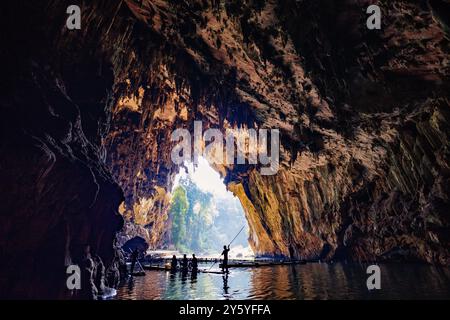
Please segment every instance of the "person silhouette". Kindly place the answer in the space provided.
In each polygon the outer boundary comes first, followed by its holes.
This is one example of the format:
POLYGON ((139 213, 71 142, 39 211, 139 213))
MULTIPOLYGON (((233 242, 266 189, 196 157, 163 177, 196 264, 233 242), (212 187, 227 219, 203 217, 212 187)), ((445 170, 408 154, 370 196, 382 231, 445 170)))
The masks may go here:
POLYGON ((177 270, 177 266, 178 262, 176 256, 177 255, 173 255, 171 262, 171 271, 174 272, 177 270))
POLYGON ((131 263, 131 267, 130 274, 133 275, 134 268, 138 258, 139 254, 138 250, 136 249, 138 248, 135 248, 131 255, 132 262, 131 263))
POLYGON ((198 269, 198 261, 195 255, 196 254, 192 254, 191 268, 191 272, 194 273, 194 272, 197 273, 198 269))
POLYGON ((187 272, 188 270, 188 261, 187 256, 185 253, 183 256, 182 265, 182 269, 183 273, 187 272))
POLYGON ((224 272, 228 273, 228 254, 230 250, 230 245, 228 245, 228 247, 224 245, 224 249, 221 255, 223 255, 224 256, 222 266, 222 272, 224 272))

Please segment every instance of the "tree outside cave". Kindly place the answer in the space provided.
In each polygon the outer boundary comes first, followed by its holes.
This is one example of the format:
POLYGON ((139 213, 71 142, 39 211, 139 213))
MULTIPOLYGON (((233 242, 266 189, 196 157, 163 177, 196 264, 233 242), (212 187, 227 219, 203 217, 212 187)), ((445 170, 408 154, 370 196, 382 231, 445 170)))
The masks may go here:
POLYGON ((189 163, 185 164, 185 168, 181 169, 175 180, 169 212, 170 241, 169 246, 181 253, 195 253, 203 256, 216 255, 221 252, 223 245, 227 245, 244 226, 243 230, 232 243, 230 255, 239 258, 252 257, 253 253, 248 244, 248 236, 249 228, 240 200, 227 190, 218 173, 211 168, 206 159, 201 158, 197 167, 189 163))

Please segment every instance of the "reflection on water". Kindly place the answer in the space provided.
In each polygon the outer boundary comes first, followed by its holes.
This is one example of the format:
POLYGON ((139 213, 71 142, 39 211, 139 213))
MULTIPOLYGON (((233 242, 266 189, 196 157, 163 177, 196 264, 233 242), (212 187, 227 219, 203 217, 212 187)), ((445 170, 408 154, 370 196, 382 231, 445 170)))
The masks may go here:
POLYGON ((450 269, 425 265, 403 264, 381 264, 381 290, 369 291, 366 286, 367 275, 366 266, 338 263, 329 265, 325 264, 311 263, 311 264, 291 266, 278 266, 242 269, 231 269, 229 275, 201 273, 195 275, 178 273, 174 274, 163 271, 147 271, 146 276, 129 279, 117 291, 117 299, 166 299, 170 300, 187 299, 199 299, 203 300, 218 299, 450 299, 450 269))

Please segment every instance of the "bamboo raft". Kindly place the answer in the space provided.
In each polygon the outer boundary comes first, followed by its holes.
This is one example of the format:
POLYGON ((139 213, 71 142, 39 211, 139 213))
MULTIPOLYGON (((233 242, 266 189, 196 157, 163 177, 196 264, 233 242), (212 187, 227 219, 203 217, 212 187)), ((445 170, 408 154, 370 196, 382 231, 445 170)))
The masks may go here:
MULTIPOLYGON (((167 266, 163 266, 157 265, 158 266, 152 265, 143 265, 143 268, 146 270, 161 271, 165 271, 170 272, 171 270, 171 268, 167 266)), ((206 273, 219 274, 223 274, 223 272, 221 271, 212 271, 199 269, 198 268, 197 273, 206 273)), ((192 271, 191 270, 187 271, 183 271, 182 269, 177 269, 176 272, 188 272, 192 273, 192 271)))
POLYGON ((170 271, 170 268, 168 268, 164 266, 159 266, 147 265, 143 265, 143 267, 145 270, 149 270, 164 271, 170 271))
MULTIPOLYGON (((255 261, 255 262, 237 262, 228 263, 227 267, 230 268, 240 268, 261 267, 270 266, 283 265, 295 265, 306 264, 306 261, 289 261, 269 262, 259 262, 255 261)), ((221 267, 222 269, 223 265, 221 262, 219 265, 220 269, 221 267)))
MULTIPOLYGON (((228 263, 228 268, 241 268, 264 267, 268 266, 287 265, 297 265, 306 264, 306 261, 270 261, 266 262, 262 261, 261 262, 255 261, 242 261, 238 262, 234 262, 228 263)), ((143 265, 143 269, 147 270, 160 271, 171 271, 170 265, 143 265)), ((204 270, 198 269, 197 273, 208 273, 223 274, 223 271, 216 271, 204 270)), ((223 263, 219 263, 219 268, 223 267, 223 263)), ((177 272, 183 272, 183 269, 177 269, 177 272)))

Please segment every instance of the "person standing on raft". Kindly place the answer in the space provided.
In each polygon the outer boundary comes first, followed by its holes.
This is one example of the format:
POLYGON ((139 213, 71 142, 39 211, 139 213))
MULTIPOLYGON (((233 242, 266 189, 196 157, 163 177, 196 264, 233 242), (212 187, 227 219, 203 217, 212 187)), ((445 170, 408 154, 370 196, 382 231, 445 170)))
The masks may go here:
POLYGON ((224 249, 221 255, 223 255, 224 256, 222 264, 222 272, 225 272, 225 269, 227 274, 228 272, 228 254, 230 250, 230 245, 228 245, 228 248, 225 244, 224 247, 224 249))
POLYGON ((132 262, 131 263, 131 267, 130 274, 133 275, 134 268, 137 261, 139 255, 139 251, 135 248, 131 255, 132 262))

